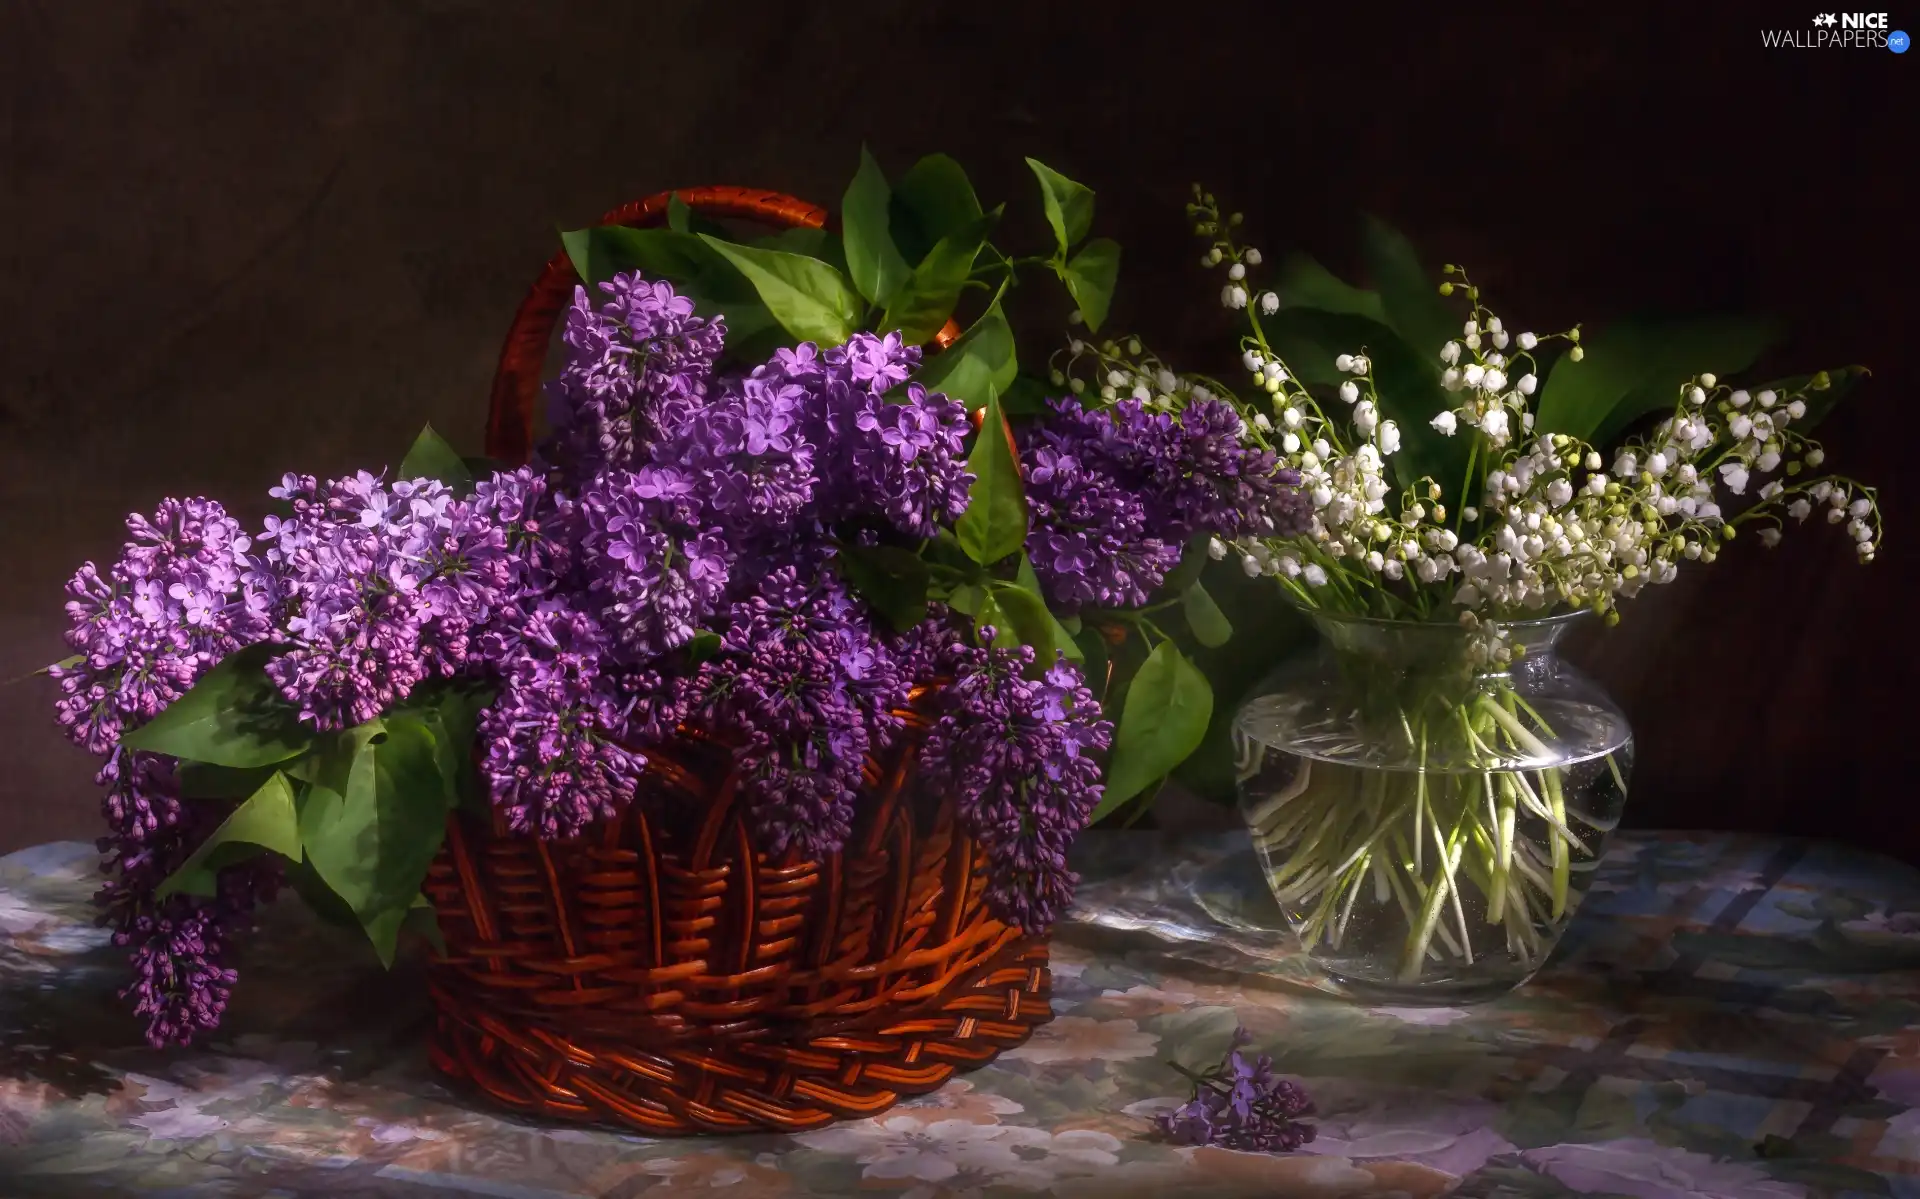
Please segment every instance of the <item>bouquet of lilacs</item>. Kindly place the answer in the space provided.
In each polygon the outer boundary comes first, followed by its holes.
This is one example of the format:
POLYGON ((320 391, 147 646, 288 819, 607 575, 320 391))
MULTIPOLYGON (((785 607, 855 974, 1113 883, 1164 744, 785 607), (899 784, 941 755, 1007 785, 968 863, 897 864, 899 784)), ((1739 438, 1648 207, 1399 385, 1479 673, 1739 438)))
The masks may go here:
MULTIPOLYGON (((1175 421, 1129 405, 1102 412, 1035 400, 1016 440, 1001 413, 1014 359, 997 297, 950 350, 923 358, 920 346, 984 278, 1008 286, 1015 264, 984 241, 988 220, 952 161, 935 156, 890 195, 869 158, 847 196, 844 238, 734 242, 676 210, 671 228, 569 234, 587 278, 565 320, 563 368, 549 386, 549 431, 532 465, 509 470, 463 458, 428 428, 396 471, 326 480, 288 474, 271 493, 282 509, 251 531, 210 499, 168 500, 129 521, 125 553, 106 569, 84 565, 68 586, 73 657, 55 666, 60 724, 103 762, 107 918, 135 964, 130 996, 158 1045, 215 1027, 235 981, 229 939, 282 884, 365 934, 388 963, 405 928, 435 935, 421 883, 457 811, 548 841, 575 838, 637 801, 651 748, 691 730, 724 747, 759 851, 800 860, 833 854, 847 841, 868 763, 899 738, 910 705, 928 722, 918 767, 929 788, 948 794, 988 862, 987 904, 1006 923, 1042 933, 1072 898, 1066 850, 1101 802, 1103 769, 1139 794, 1193 748, 1192 670, 1165 639, 1123 683, 1134 697, 1116 736, 1101 707, 1115 672, 1083 670, 1107 608, 1132 619, 1181 567, 1183 547, 1274 532, 1290 478, 1223 402, 1175 421)), ((1034 164, 1061 245, 1051 261, 1090 326, 1103 318, 1118 248, 1084 238, 1092 193, 1034 164)))
MULTIPOLYGON (((1291 752, 1332 761, 1370 754, 1385 767, 1355 794, 1338 770, 1301 768, 1295 783, 1248 813, 1279 901, 1298 916, 1306 946, 1339 945, 1363 888, 1398 901, 1407 919, 1400 978, 1415 980, 1432 960, 1473 962, 1469 909, 1505 931, 1509 953, 1533 966, 1574 905, 1573 866, 1593 856, 1608 819, 1583 810, 1556 752, 1597 731, 1556 727, 1516 686, 1529 651, 1551 647, 1561 614, 1588 612, 1617 623, 1620 601, 1675 578, 1683 562, 1711 562, 1747 527, 1767 546, 1817 513, 1845 530, 1861 562, 1872 562, 1882 533, 1875 489, 1828 472, 1811 427, 1865 371, 1855 366, 1740 387, 1719 377, 1750 365, 1767 343, 1763 326, 1728 320, 1621 326, 1589 339, 1577 328, 1543 335, 1511 328, 1487 306, 1464 270, 1449 264, 1435 285, 1399 234, 1373 223, 1365 246, 1378 291, 1350 287, 1304 257, 1288 260, 1271 288, 1255 281, 1262 255, 1236 238, 1238 223, 1197 187, 1189 212, 1207 243, 1202 265, 1224 271, 1220 302, 1247 320, 1238 350, 1250 386, 1244 399, 1216 380, 1176 375, 1134 341, 1076 345, 1066 368, 1083 388, 1151 387, 1170 411, 1199 395, 1230 398, 1252 431, 1299 479, 1308 507, 1300 528, 1212 541, 1209 552, 1276 586, 1332 634, 1352 712, 1324 712, 1296 730, 1291 752), (1539 844, 1514 831, 1531 823, 1539 844)), ((1624 734, 1595 748, 1615 791, 1624 797, 1624 734)), ((1260 745, 1241 745, 1243 771, 1257 771, 1260 745)))

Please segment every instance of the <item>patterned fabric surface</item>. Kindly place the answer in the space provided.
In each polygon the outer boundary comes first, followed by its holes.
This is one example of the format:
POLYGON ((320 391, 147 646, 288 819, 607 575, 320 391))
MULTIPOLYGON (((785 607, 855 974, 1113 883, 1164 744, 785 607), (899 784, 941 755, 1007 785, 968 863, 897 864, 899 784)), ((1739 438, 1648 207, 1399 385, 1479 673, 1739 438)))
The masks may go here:
POLYGON ((790 1137, 665 1140, 507 1120, 437 1085, 424 1060, 427 1009, 416 972, 382 973, 364 950, 285 901, 270 913, 249 955, 223 1037, 192 1052, 146 1049, 115 997, 120 961, 89 918, 96 860, 89 847, 63 842, 0 858, 0 1196, 491 1196, 532 1199, 584 1196, 1019 1195, 1559 1196, 1568 1194, 1776 1199, 1853 1194, 1920 1195, 1920 873, 1837 846, 1717 835, 1620 835, 1561 953, 1533 983, 1504 1001, 1471 1010, 1362 1008, 1303 989, 1289 963, 1264 963, 1233 943, 1178 945, 1151 931, 1118 932, 1143 911, 1179 912, 1199 879, 1249 853, 1242 834, 1165 845, 1149 833, 1090 836, 1081 913, 1055 940, 1055 1020, 994 1065, 875 1118, 790 1137), (1151 1137, 1149 1116, 1186 1096, 1167 1060, 1208 1067, 1241 1022, 1318 1100, 1318 1140, 1290 1157, 1171 1147, 1151 1137))

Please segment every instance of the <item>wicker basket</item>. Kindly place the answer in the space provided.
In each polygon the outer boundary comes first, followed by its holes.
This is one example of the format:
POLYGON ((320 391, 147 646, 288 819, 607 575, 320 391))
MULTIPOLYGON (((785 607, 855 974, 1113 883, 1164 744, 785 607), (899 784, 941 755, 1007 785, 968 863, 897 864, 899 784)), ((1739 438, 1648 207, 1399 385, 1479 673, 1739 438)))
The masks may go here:
MULTIPOLYGON (((822 861, 770 861, 751 846, 724 749, 690 730, 650 758, 637 803, 574 842, 546 843, 456 817, 427 883, 448 952, 428 970, 437 1023, 431 1057, 438 1071, 510 1108, 545 1117, 623 1125, 651 1134, 794 1131, 875 1113, 993 1059, 1051 1017, 1046 945, 1001 924, 986 912, 984 863, 948 799, 915 786, 915 759, 925 727, 920 691, 906 717, 907 731, 886 761, 869 761, 855 829, 843 853, 822 861)), ((531 446, 534 403, 553 328, 578 279, 563 254, 550 261, 514 321, 493 388, 487 451, 502 462, 525 461, 531 446)), ((822 226, 823 210, 774 193, 713 186, 678 193, 695 211, 785 226, 822 226)), ((605 223, 658 224, 665 216, 669 192, 608 213, 605 223)))

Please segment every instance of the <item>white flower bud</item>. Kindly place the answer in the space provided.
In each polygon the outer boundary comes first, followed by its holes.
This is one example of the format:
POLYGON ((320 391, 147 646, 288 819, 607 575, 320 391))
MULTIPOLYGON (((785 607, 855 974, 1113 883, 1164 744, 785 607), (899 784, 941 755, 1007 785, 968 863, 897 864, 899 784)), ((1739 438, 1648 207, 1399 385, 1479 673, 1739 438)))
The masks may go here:
POLYGON ((1549 503, 1556 508, 1564 506, 1571 501, 1573 494, 1573 488, 1571 482, 1565 479, 1557 479, 1547 485, 1546 496, 1549 503))
POLYGON ((1377 426, 1379 418, 1373 402, 1369 400, 1360 402, 1355 409, 1353 415, 1353 423, 1356 429, 1363 435, 1370 434, 1377 426))
POLYGON ((1756 461, 1755 464, 1760 472, 1765 473, 1775 470, 1780 465, 1781 457, 1778 452, 1769 450, 1762 453, 1756 461))
POLYGON ((1485 371, 1480 385, 1485 391, 1497 393, 1504 389, 1507 382, 1507 378, 1504 372, 1497 368, 1490 368, 1485 371))
POLYGON ((1243 363, 1249 372, 1261 372, 1264 365, 1264 359, 1258 352, 1252 349, 1248 349, 1243 354, 1243 363))
POLYGON ((1287 377, 1284 369, 1278 361, 1267 361, 1261 369, 1263 374, 1270 379, 1283 380, 1287 377))
POLYGON ((1264 432, 1271 430, 1272 426, 1270 419, 1263 413, 1256 413, 1253 422, 1256 428, 1264 432))
POLYGON ((1486 375, 1486 368, 1478 363, 1466 365, 1462 372, 1462 377, 1467 386, 1479 387, 1486 375))
POLYGON ((1824 459, 1824 451, 1817 447, 1808 451, 1805 457, 1806 465, 1811 468, 1817 467, 1823 463, 1824 459))
POLYGON ((1404 577, 1405 568, 1403 562, 1397 559, 1386 560, 1380 572, 1391 581, 1398 581, 1404 577))
POLYGON ((1327 576, 1325 570, 1317 564, 1311 563, 1305 566, 1302 572, 1303 577, 1309 586, 1318 587, 1325 585, 1327 581, 1327 576))
POLYGON ((1430 422, 1432 427, 1446 436, 1453 436, 1457 430, 1458 424, 1456 415, 1451 409, 1437 414, 1430 422))
POLYGON ((1733 417, 1728 424, 1728 429, 1735 438, 1743 439, 1749 436, 1753 430, 1753 421, 1742 413, 1733 417))
POLYGON ((1584 467, 1590 471, 1597 471, 1602 468, 1603 460, 1597 451, 1589 450, 1583 461, 1584 467))
POLYGON ((1243 570, 1249 577, 1258 577, 1261 573, 1261 567, 1259 561, 1251 555, 1244 555, 1241 562, 1243 570))
POLYGON ((1357 375, 1365 375, 1370 369, 1370 360, 1360 355, 1355 355, 1352 359, 1351 372, 1357 375))
POLYGON ((1503 443, 1509 435, 1509 417, 1505 408, 1496 407, 1491 409, 1482 416, 1480 423, 1481 430, 1496 444, 1503 443))
POLYGON ((1517 387, 1521 394, 1531 396, 1535 393, 1538 383, 1537 377, 1532 372, 1522 376, 1518 382, 1517 387))
POLYGON ((1794 398, 1787 406, 1786 411, 1789 418, 1793 420, 1798 420, 1804 417, 1807 410, 1804 401, 1794 398))
POLYGON ((1230 284, 1223 289, 1222 296, 1222 304, 1229 309, 1240 309, 1245 307, 1247 300, 1247 294, 1245 288, 1234 284, 1230 284))
POLYGON ((1236 263, 1229 267, 1228 276, 1231 280, 1238 281, 1244 279, 1246 273, 1244 265, 1236 263))
POLYGON ((1481 344, 1481 337, 1476 333, 1469 333, 1463 339, 1463 343, 1467 349, 1478 350, 1481 344))
POLYGON ((1870 539, 1872 534, 1871 528, 1862 521, 1855 520, 1849 523, 1848 532, 1856 541, 1865 541, 1870 539))
POLYGON ((1811 505, 1806 498, 1797 498, 1788 505, 1787 510, 1788 514, 1798 521, 1804 521, 1811 514, 1811 505))
MULTIPOLYGON (((1702 388, 1711 388, 1716 386, 1718 381, 1715 374, 1709 372, 1703 373, 1699 376, 1699 383, 1702 388)), ((1701 401, 1694 401, 1697 403, 1701 401)))
POLYGON ((1342 383, 1339 388, 1340 399, 1348 403, 1354 403, 1359 397, 1359 389, 1357 384, 1351 380, 1342 383))
POLYGON ((1768 548, 1772 548, 1778 545, 1783 537, 1779 528, 1765 527, 1758 530, 1757 534, 1762 545, 1768 548))
POLYGON ((1401 443, 1400 429, 1394 421, 1389 420, 1381 423, 1376 440, 1381 454, 1393 454, 1399 450, 1401 443))
POLYGON ((1451 392, 1460 390, 1463 384, 1463 376, 1461 370, 1455 367, 1448 367, 1442 372, 1441 381, 1444 389, 1451 392))
POLYGON ((1503 331, 1495 331, 1492 336, 1492 341, 1496 348, 1503 349, 1509 344, 1509 335, 1503 331))
POLYGON ((1224 560, 1229 548, 1217 536, 1209 539, 1208 550, 1209 557, 1216 561, 1224 560))
POLYGON ((1525 351, 1530 351, 1536 348, 1539 340, 1533 332, 1523 332, 1518 336, 1517 341, 1519 348, 1525 351))
POLYGON ((1350 373, 1353 367, 1354 355, 1343 353, 1336 356, 1334 363, 1337 370, 1343 373, 1350 373))
POLYGON ((1695 406, 1699 406, 1704 404, 1706 399, 1706 392, 1702 387, 1696 386, 1689 390, 1687 398, 1689 403, 1695 406))
POLYGON ((1476 320, 1470 319, 1463 324, 1463 331, 1464 335, 1471 336, 1476 335, 1479 331, 1479 326, 1476 320))
POLYGON ((1771 390, 1763 390, 1756 398, 1759 405, 1764 409, 1772 407, 1777 400, 1777 394, 1771 390))
POLYGON ((1635 454, 1628 452, 1623 452, 1616 460, 1613 471, 1616 476, 1623 479, 1629 479, 1638 473, 1638 460, 1635 454))
POLYGON ((1724 483, 1730 492, 1736 495, 1743 495, 1750 477, 1748 470, 1737 462, 1728 462, 1721 465, 1719 469, 1724 483))
POLYGON ((1297 434, 1288 431, 1282 439, 1282 447, 1284 452, 1291 454, 1298 452, 1301 446, 1301 440, 1297 434))
POLYGON ((1209 265, 1216 265, 1223 259, 1223 251, 1216 247, 1209 251, 1204 260, 1209 265))
POLYGON ((1735 409, 1744 408, 1750 401, 1750 394, 1744 390, 1734 390, 1728 398, 1730 403, 1735 409))
POLYGON ((1281 412, 1281 422, 1289 430, 1299 429, 1304 419, 1304 415, 1301 410, 1293 407, 1288 407, 1281 412))
POLYGON ((1272 315, 1276 313, 1280 306, 1279 298, 1274 291, 1266 291, 1261 294, 1259 301, 1260 312, 1264 315, 1272 315))
POLYGON ((1872 509, 1872 503, 1867 499, 1863 497, 1854 499, 1847 509, 1850 515, 1856 518, 1864 518, 1872 509))
POLYGON ((1243 259, 1247 265, 1257 266, 1261 263, 1262 257, 1258 249, 1249 247, 1243 253, 1243 259))
POLYGON ((1333 502, 1333 493, 1331 488, 1323 484, 1314 488, 1311 493, 1310 498, 1316 508, 1324 508, 1333 502))
POLYGON ((1458 364, 1461 352, 1461 348, 1459 342, 1449 341, 1442 348, 1439 355, 1442 362, 1448 365, 1458 364))
POLYGON ((1644 468, 1656 478, 1662 477, 1666 472, 1669 466, 1668 458, 1664 453, 1656 452, 1648 457, 1644 468))
POLYGON ((1846 519, 1846 514, 1844 509, 1839 507, 1835 507, 1828 510, 1827 517, 1828 523, 1833 524, 1838 524, 1846 519))

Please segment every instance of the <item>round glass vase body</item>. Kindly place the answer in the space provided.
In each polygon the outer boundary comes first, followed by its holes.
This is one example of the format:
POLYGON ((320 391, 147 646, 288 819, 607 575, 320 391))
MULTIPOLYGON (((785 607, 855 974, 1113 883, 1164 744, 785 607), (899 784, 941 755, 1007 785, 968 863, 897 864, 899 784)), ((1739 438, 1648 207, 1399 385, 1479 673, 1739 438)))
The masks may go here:
POLYGON ((1520 985, 1542 966, 1581 901, 1625 799, 1632 754, 1632 735, 1622 712, 1596 685, 1557 656, 1557 642, 1583 614, 1469 627, 1453 624, 1399 622, 1310 611, 1320 644, 1277 670, 1240 709, 1234 725, 1240 804, 1266 879, 1308 957, 1334 989, 1360 1001, 1404 1005, 1447 1005, 1495 998, 1520 985))

